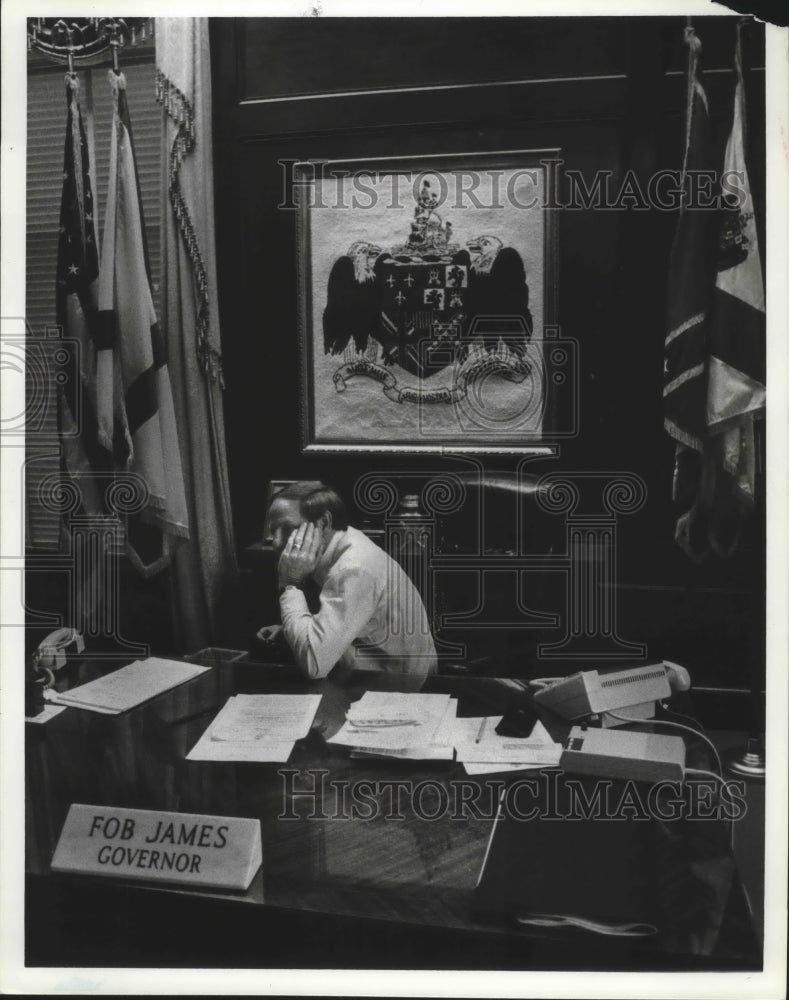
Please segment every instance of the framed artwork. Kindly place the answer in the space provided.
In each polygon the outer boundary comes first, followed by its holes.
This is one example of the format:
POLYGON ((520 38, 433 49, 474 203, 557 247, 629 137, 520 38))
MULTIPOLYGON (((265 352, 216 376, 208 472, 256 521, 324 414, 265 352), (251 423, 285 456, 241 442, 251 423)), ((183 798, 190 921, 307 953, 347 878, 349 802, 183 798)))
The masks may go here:
POLYGON ((543 444, 552 424, 551 351, 545 349, 546 337, 556 333, 557 257, 554 191, 559 149, 548 149, 382 159, 305 162, 294 167, 297 219, 303 448, 307 451, 525 451, 543 444))

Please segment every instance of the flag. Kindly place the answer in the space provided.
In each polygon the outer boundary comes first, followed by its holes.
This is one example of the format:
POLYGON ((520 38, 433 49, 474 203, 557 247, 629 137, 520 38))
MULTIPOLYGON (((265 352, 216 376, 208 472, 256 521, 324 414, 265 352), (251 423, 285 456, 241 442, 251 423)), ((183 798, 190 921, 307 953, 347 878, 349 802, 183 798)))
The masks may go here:
POLYGON ((701 452, 705 429, 707 344, 714 273, 715 218, 713 212, 690 197, 689 177, 699 171, 711 171, 714 167, 708 103, 699 62, 701 45, 692 28, 687 28, 684 36, 690 52, 689 59, 685 151, 682 175, 683 198, 669 265, 668 328, 665 343, 664 384, 665 428, 678 443, 701 452))
POLYGON ((763 415, 766 401, 766 324, 764 287, 752 197, 745 156, 745 98, 741 48, 741 30, 738 22, 735 52, 735 91, 731 133, 728 138, 724 160, 724 179, 737 181, 737 193, 724 195, 718 242, 717 274, 713 302, 706 408, 709 459, 716 471, 716 502, 711 516, 710 541, 714 550, 724 556, 736 548, 742 521, 754 504, 756 459, 754 420, 763 415))
POLYGON ((79 498, 79 511, 84 514, 103 514, 103 499, 96 480, 96 473, 106 473, 112 469, 112 454, 100 443, 96 419, 96 350, 99 256, 96 213, 92 187, 92 166, 77 76, 69 74, 66 79, 67 124, 66 128, 56 276, 56 320, 62 331, 62 344, 73 364, 72 378, 58 379, 57 402, 61 479, 71 484, 79 498))
POLYGON ((688 49, 688 64, 685 145, 682 175, 683 198, 669 264, 667 326, 664 363, 664 427, 676 441, 673 498, 681 513, 677 526, 676 538, 688 554, 697 559, 702 558, 707 549, 706 530, 697 517, 697 503, 701 489, 703 444, 706 433, 706 386, 708 334, 714 278, 716 222, 714 213, 690 197, 690 179, 696 171, 710 172, 715 166, 711 139, 709 108, 700 64, 701 44, 693 28, 687 27, 684 39, 688 49))
POLYGON ((99 334, 101 350, 97 352, 97 396, 99 436, 104 446, 112 446, 116 465, 137 475, 144 485, 145 503, 140 513, 128 517, 126 546, 130 561, 143 576, 151 576, 167 566, 175 538, 188 536, 188 516, 164 337, 158 324, 152 296, 141 205, 124 76, 111 70, 109 74, 113 95, 113 113, 107 203, 99 282, 99 334))
POLYGON ((743 515, 753 496, 753 416, 764 404, 763 384, 758 381, 764 354, 764 295, 756 289, 756 278, 761 289, 761 272, 750 195, 744 161, 743 122, 744 94, 737 36, 737 78, 733 124, 726 150, 724 170, 739 172, 719 174, 710 133, 709 109, 700 66, 701 45, 692 28, 686 28, 685 40, 689 47, 688 92, 683 187, 692 171, 714 172, 721 180, 720 193, 723 211, 712 211, 708 205, 683 200, 671 255, 664 371, 664 424, 676 443, 673 496, 680 513, 674 538, 694 561, 701 561, 711 549, 724 556, 735 550, 743 515), (739 181, 741 190, 735 204, 728 193, 739 181), (758 301, 761 305, 761 342, 758 333, 758 301))

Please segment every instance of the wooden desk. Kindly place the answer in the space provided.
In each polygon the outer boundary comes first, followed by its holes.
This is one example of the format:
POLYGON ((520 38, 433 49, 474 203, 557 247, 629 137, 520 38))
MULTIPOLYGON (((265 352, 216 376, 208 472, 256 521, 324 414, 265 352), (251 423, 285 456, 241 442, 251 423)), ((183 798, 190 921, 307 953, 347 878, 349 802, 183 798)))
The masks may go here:
MULTIPOLYGON (((475 913, 473 893, 489 838, 499 782, 518 779, 519 773, 469 779, 458 762, 354 759, 323 741, 340 726, 350 701, 362 694, 363 682, 356 674, 344 687, 328 680, 308 684, 280 668, 218 661, 211 671, 125 715, 110 717, 70 708, 45 725, 27 724, 28 964, 69 964, 273 967, 522 968, 759 968, 761 962, 735 868, 719 822, 673 827, 669 839, 674 848, 655 861, 666 870, 666 928, 659 940, 620 940, 576 933, 517 928, 514 921, 495 921, 475 913), (56 875, 48 867, 68 808, 73 802, 260 818, 264 864, 247 893, 191 892, 56 875), (296 745, 288 765, 187 762, 186 754, 230 693, 320 691, 323 697, 311 735, 296 745), (368 781, 369 818, 340 818, 351 782, 368 781), (462 795, 476 795, 477 813, 463 806, 462 795), (414 807, 416 787, 421 787, 419 809, 414 807), (79 941, 89 950, 77 956, 79 941)), ((499 714, 526 691, 523 681, 435 676, 424 689, 457 695, 460 715, 499 714)), ((703 742, 690 739, 689 752, 695 766, 708 766, 703 742)), ((86 667, 79 683, 102 668, 86 667)))

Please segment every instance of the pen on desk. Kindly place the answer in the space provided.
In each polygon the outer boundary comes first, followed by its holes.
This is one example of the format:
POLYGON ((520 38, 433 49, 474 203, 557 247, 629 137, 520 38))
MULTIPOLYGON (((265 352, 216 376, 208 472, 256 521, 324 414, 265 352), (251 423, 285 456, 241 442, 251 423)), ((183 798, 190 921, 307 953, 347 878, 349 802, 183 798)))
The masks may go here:
POLYGON ((488 721, 487 717, 483 717, 477 736, 475 742, 477 744, 479 744, 484 734, 488 721))

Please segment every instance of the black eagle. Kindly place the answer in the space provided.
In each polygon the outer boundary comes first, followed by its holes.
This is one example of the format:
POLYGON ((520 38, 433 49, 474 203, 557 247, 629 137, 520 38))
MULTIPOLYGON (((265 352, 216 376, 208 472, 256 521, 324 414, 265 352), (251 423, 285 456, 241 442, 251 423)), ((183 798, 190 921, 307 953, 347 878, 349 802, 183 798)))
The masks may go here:
MULTIPOLYGON (((460 325, 460 353, 457 360, 462 362, 472 344, 480 342, 489 353, 495 351, 502 338, 511 350, 523 358, 533 330, 525 268, 520 253, 510 247, 504 247, 497 237, 481 236, 450 256, 450 262, 467 267, 468 280, 463 309, 456 317, 460 325)), ((372 340, 383 346, 383 362, 390 364, 395 361, 415 375, 430 375, 446 367, 447 361, 429 371, 396 351, 394 341, 388 336, 382 325, 382 267, 385 262, 399 259, 370 243, 358 242, 334 262, 328 281, 327 302, 323 315, 324 349, 326 354, 337 355, 342 353, 352 340, 357 351, 364 352, 372 340)), ((419 257, 421 263, 433 263, 433 255, 426 254, 419 257)))

